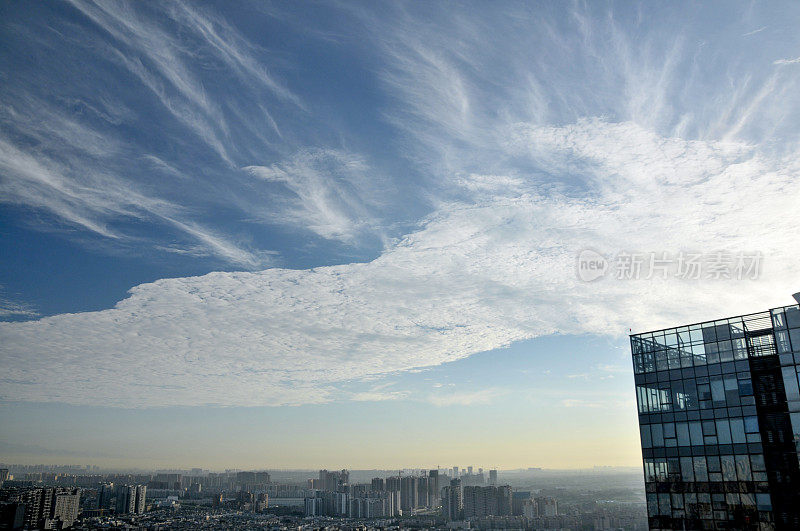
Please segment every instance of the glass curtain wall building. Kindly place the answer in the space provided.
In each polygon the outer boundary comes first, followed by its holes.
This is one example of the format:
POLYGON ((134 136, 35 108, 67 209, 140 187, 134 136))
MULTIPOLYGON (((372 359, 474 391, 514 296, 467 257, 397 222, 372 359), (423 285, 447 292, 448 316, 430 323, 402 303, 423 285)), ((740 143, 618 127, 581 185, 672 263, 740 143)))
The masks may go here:
POLYGON ((630 336, 635 378, 650 529, 800 529, 800 469, 798 449, 800 438, 800 397, 798 375, 800 368, 800 308, 794 305, 759 313, 639 334, 630 336))

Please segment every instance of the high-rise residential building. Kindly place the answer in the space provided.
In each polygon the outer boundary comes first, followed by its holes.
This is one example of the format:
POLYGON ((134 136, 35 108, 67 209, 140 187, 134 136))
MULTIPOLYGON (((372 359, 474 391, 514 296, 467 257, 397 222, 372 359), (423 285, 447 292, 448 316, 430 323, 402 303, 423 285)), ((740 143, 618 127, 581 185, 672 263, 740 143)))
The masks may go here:
POLYGON ((157 473, 154 479, 150 483, 151 488, 169 490, 180 490, 183 486, 182 482, 183 480, 182 474, 176 473, 157 473))
POLYGON ((510 486, 495 487, 487 486, 467 486, 463 488, 463 510, 464 518, 478 518, 488 516, 511 516, 512 512, 512 490, 510 486))
POLYGON ((236 473, 236 483, 239 488, 252 491, 257 490, 264 490, 270 483, 270 476, 268 472, 264 471, 241 471, 236 473))
POLYGON ((800 529, 800 465, 798 450, 800 439, 800 393, 798 382, 800 367, 800 307, 793 305, 752 314, 630 335, 635 378, 650 529, 800 529))
POLYGON ((121 485, 116 487, 115 491, 116 501, 115 508, 117 514, 143 514, 145 511, 146 491, 147 487, 143 485, 121 485))
POLYGON ((413 514, 413 511, 419 507, 419 478, 414 476, 406 476, 401 479, 400 499, 402 511, 404 515, 413 514))
POLYGON ((454 521, 461 520, 463 516, 463 494, 461 482, 457 477, 450 481, 450 485, 443 488, 441 493, 442 507, 442 514, 446 521, 454 521))
POLYGON ((514 491, 512 495, 512 515, 521 516, 523 515, 523 506, 526 501, 532 500, 531 493, 530 491, 514 491))
POLYGON ((321 486, 317 487, 323 490, 335 491, 349 483, 349 472, 346 470, 337 471, 319 470, 319 482, 321 486))
POLYGON ((35 488, 23 492, 18 495, 16 501, 20 502, 25 505, 24 514, 24 522, 26 527, 32 529, 55 529, 71 527, 78 514, 80 503, 80 488, 35 488))
POLYGON ((114 485, 113 483, 106 483, 101 485, 98 489, 97 501, 98 509, 110 509, 112 505, 112 501, 116 495, 114 485))
POLYGON ((401 492, 401 483, 402 477, 398 476, 393 476, 386 479, 385 483, 386 487, 386 490, 390 492, 401 492))
POLYGON ((371 480, 371 490, 377 492, 382 492, 386 490, 386 482, 384 478, 377 477, 371 480))
POLYGON ((536 516, 554 517, 558 515, 558 501, 551 497, 536 497, 534 500, 536 516))
POLYGON ((441 486, 440 488, 439 470, 437 469, 435 470, 429 470, 428 476, 429 480, 428 484, 429 498, 429 502, 431 506, 439 505, 441 486))
POLYGON ((54 496, 52 508, 51 520, 56 522, 56 528, 65 529, 71 527, 78 516, 80 505, 80 489, 56 489, 54 496))
POLYGON ((489 471, 489 485, 492 486, 496 486, 498 481, 497 474, 497 469, 493 469, 489 471))

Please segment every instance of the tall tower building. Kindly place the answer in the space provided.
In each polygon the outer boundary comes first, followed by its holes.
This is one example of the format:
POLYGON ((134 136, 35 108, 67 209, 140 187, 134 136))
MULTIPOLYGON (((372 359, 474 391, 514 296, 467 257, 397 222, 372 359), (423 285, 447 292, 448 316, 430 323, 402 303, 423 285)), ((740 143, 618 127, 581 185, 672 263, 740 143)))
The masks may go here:
POLYGON ((443 488, 441 496, 442 500, 442 509, 443 517, 448 521, 454 521, 461 520, 463 515, 463 493, 460 479, 455 478, 450 481, 450 485, 443 488))
POLYGON ((145 513, 146 486, 142 485, 122 485, 115 488, 116 502, 116 513, 121 514, 141 514, 145 513))
POLYGON ((404 515, 412 513, 419 505, 418 478, 414 476, 406 476, 401 479, 400 499, 401 507, 404 515))
POLYGON ((497 469, 493 469, 489 471, 489 485, 492 486, 497 486, 497 469))
POLYGON ((800 529, 800 462, 798 450, 800 439, 800 390, 798 384, 800 365, 800 307, 793 305, 753 314, 630 335, 635 378, 649 522, 650 529, 800 529))
POLYGON ((436 470, 430 470, 428 476, 429 480, 428 484, 429 494, 429 500, 431 505, 434 506, 439 504, 441 487, 440 488, 439 471, 438 469, 436 470))

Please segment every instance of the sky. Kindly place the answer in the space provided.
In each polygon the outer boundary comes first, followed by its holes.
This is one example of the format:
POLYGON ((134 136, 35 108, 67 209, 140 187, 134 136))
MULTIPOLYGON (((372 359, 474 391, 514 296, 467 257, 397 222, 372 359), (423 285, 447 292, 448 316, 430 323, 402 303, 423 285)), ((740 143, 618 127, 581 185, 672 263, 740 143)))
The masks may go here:
POLYGON ((789 305, 798 284, 800 137, 800 4, 789 2, 538 2, 238 2, 3 2, 0 12, 0 462, 72 462, 119 466, 198 466, 206 468, 367 468, 448 466, 545 467, 636 466, 641 462, 627 334, 789 305), (603 263, 599 278, 586 277, 586 256, 603 263))

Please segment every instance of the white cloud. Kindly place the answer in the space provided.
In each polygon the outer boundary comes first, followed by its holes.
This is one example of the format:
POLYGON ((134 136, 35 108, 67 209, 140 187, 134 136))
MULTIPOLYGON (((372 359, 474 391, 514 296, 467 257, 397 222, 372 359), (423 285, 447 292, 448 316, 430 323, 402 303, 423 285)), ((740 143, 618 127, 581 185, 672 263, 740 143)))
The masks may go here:
POLYGON ((372 172, 361 158, 350 153, 334 150, 302 150, 286 161, 268 166, 248 166, 243 169, 251 175, 269 182, 279 183, 293 194, 287 206, 263 216, 278 222, 289 223, 309 229, 324 238, 352 242, 356 236, 364 231, 377 229, 375 210, 391 191, 385 182, 372 172))
POLYGON ((800 64, 800 57, 796 57, 798 58, 788 59, 783 59, 775 60, 772 64, 778 65, 799 64, 800 64))
POLYGON ((465 391, 446 393, 431 394, 426 397, 427 402, 439 407, 458 406, 483 405, 490 404, 498 397, 504 394, 502 390, 489 388, 473 391, 465 391))
POLYGON ((743 34, 742 36, 750 36, 761 32, 768 28, 766 27, 768 26, 763 26, 755 30, 753 30, 743 34))
POLYGON ((131 407, 202 404, 249 405, 297 404, 330 400, 343 382, 442 363, 552 332, 625 335, 629 328, 641 330, 759 310, 791 302, 798 261, 795 233, 800 229, 796 185, 800 162, 796 154, 773 158, 748 145, 663 138, 630 123, 584 120, 560 128, 517 125, 507 149, 517 157, 548 157, 551 170, 566 174, 581 160, 582 192, 560 193, 529 178, 502 193, 476 194, 468 201, 443 203, 422 225, 371 262, 301 270, 271 269, 259 272, 214 273, 198 277, 167 279, 135 287, 128 298, 106 311, 60 315, 29 322, 0 324, 0 364, 4 373, 3 398, 131 407), (577 253, 588 246, 602 251, 757 250, 764 254, 764 270, 759 281, 622 281, 609 278, 593 283, 579 282, 574 271, 577 253))
POLYGON ((370 402, 374 402, 396 400, 404 399, 408 397, 410 393, 403 391, 389 391, 371 390, 369 391, 354 393, 351 398, 353 401, 370 402))
POLYGON ((10 299, 2 295, 0 290, 0 318, 19 317, 25 317, 30 318, 38 316, 39 314, 33 306, 10 299))

